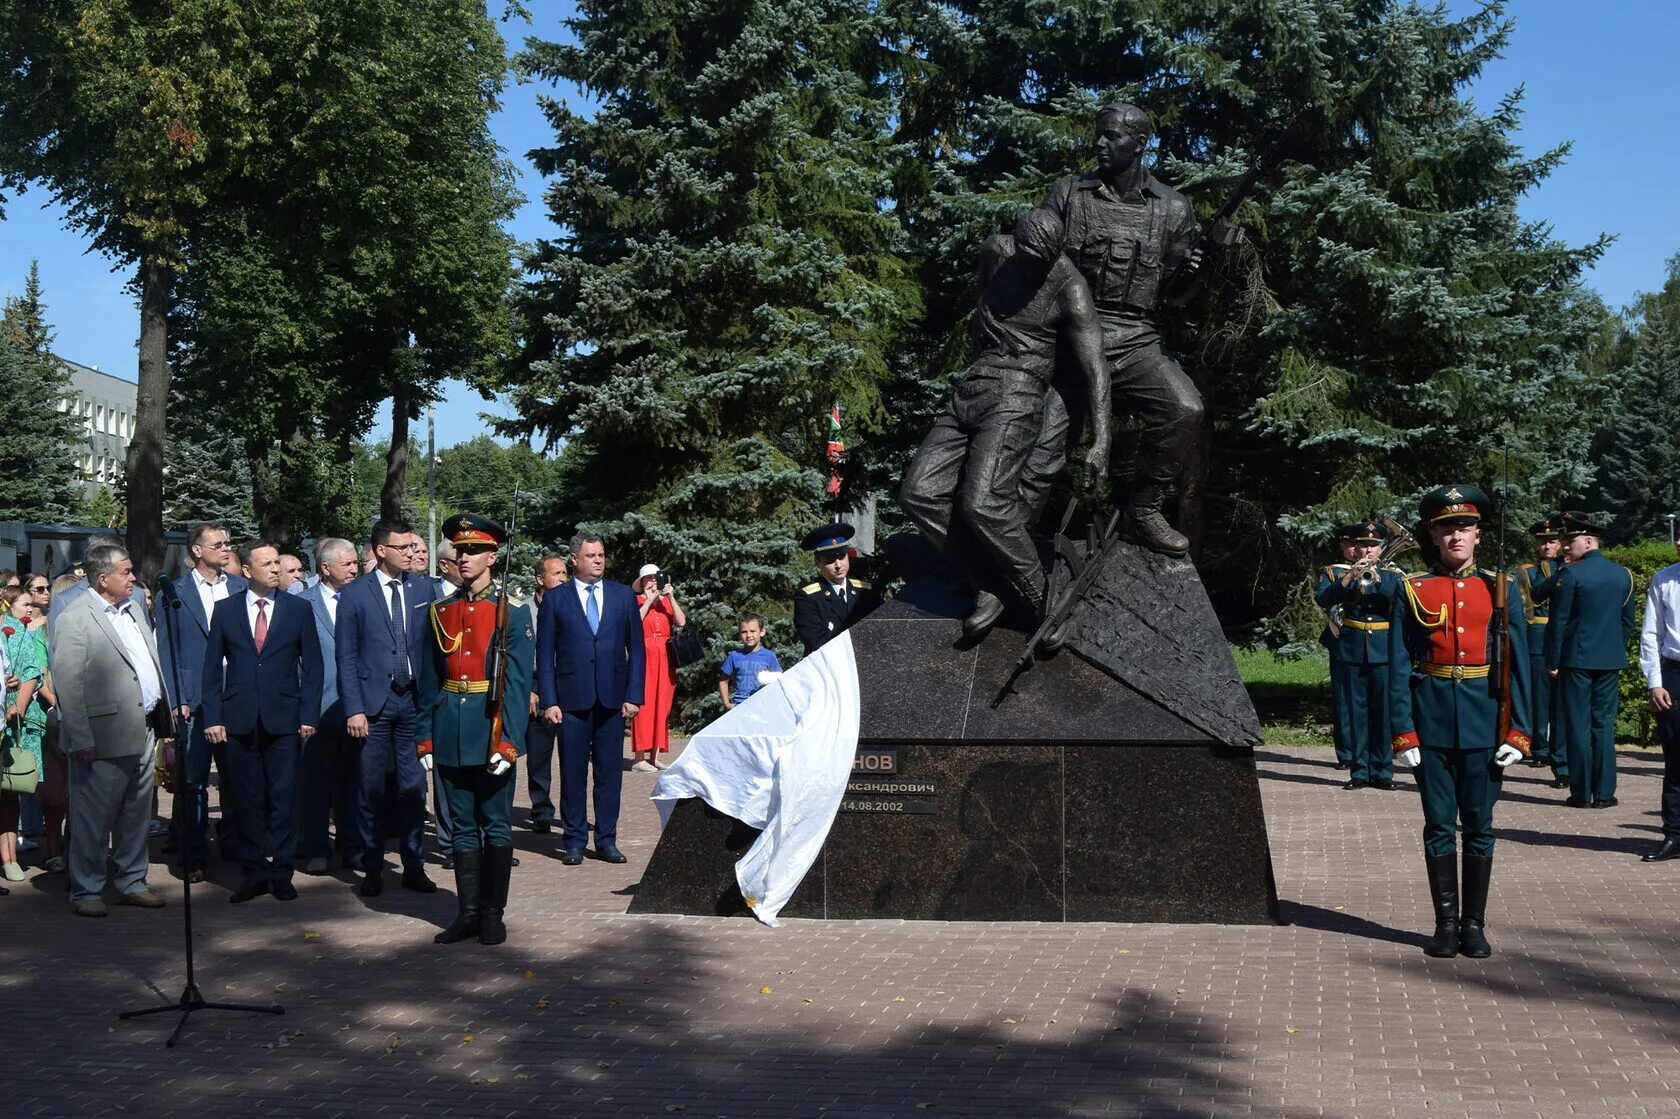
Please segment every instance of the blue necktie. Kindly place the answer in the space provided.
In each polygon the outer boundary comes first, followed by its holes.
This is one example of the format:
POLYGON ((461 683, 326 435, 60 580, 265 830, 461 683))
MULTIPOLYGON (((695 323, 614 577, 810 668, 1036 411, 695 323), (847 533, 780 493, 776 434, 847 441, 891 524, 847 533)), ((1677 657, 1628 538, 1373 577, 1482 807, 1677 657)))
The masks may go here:
POLYGON ((595 595, 597 585, 592 583, 587 586, 586 617, 592 634, 598 633, 600 618, 599 607, 595 595))
POLYGON ((400 583, 393 579, 389 584, 391 595, 391 613, 394 633, 399 649, 399 662, 394 678, 395 686, 400 689, 406 687, 411 682, 405 622, 400 594, 400 583))

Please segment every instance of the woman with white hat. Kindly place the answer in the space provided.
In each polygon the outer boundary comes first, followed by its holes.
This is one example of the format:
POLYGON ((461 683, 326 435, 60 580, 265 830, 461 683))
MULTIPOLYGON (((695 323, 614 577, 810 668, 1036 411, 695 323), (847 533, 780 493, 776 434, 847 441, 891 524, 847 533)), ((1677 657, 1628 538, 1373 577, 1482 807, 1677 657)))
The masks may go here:
POLYGON ((676 602, 674 586, 655 564, 645 564, 640 569, 634 583, 643 624, 646 661, 645 699, 631 725, 632 751, 636 758, 632 768, 635 772, 653 772, 660 768, 656 760, 657 753, 668 752, 668 723, 675 695, 676 666, 668 654, 668 642, 675 628, 687 624, 684 612, 676 602))

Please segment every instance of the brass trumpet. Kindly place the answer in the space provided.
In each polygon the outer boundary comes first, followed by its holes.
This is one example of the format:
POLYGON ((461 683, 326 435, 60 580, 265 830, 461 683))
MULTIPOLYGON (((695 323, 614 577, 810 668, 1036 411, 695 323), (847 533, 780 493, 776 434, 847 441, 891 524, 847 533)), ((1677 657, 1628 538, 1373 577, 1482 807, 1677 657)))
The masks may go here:
POLYGON ((1394 557, 1419 549, 1418 542, 1407 530, 1392 518, 1384 517, 1383 523, 1388 535, 1374 561, 1360 571, 1357 582, 1362 593, 1372 592, 1380 581, 1380 572, 1387 570, 1403 575, 1405 571, 1394 561, 1394 557))

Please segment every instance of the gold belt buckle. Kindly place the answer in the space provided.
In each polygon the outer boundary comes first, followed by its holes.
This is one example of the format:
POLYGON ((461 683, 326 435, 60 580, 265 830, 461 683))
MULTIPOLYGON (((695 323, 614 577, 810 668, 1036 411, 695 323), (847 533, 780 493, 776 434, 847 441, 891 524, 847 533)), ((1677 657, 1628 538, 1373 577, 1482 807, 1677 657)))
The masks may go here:
POLYGON ((1464 665, 1454 665, 1452 668, 1452 679, 1462 681, 1465 677, 1464 665))

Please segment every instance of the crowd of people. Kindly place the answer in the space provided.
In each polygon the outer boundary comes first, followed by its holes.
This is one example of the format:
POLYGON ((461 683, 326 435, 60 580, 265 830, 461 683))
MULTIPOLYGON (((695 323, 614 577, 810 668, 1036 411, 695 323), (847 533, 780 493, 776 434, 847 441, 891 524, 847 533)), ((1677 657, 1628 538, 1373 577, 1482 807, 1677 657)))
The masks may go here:
POLYGON ((1330 651, 1336 766, 1350 772, 1344 788, 1393 790, 1396 762, 1412 769, 1422 796, 1426 869, 1438 924, 1428 954, 1484 957, 1491 952, 1483 930, 1494 843, 1492 820, 1503 770, 1516 764, 1552 769, 1551 786, 1569 791, 1561 804, 1577 810, 1617 806, 1616 731, 1620 676, 1637 632, 1639 663, 1664 749, 1663 838, 1641 857, 1649 863, 1680 857, 1680 718, 1671 690, 1680 683, 1680 562, 1659 571, 1648 591, 1641 625, 1634 576, 1601 552, 1602 525, 1576 510, 1545 518, 1531 527, 1537 558, 1509 573, 1477 567, 1481 519, 1492 502, 1477 487, 1453 484, 1430 492, 1419 509, 1436 557, 1430 571, 1408 575, 1392 561, 1399 527, 1371 520, 1352 523, 1337 530, 1343 562, 1325 566, 1317 576, 1316 599, 1329 615, 1321 640, 1330 651), (1462 874, 1455 857, 1462 834, 1462 874))
MULTIPOLYGON (((522 757, 531 801, 530 830, 541 835, 560 825, 559 859, 577 866, 588 850, 609 863, 627 861, 616 841, 627 731, 636 772, 657 772, 668 750, 677 665, 669 644, 687 622, 674 581, 651 563, 628 586, 605 580, 606 550, 599 536, 579 533, 567 554, 542 556, 534 601, 509 603, 494 631, 483 622, 499 598, 492 576, 504 540, 498 525, 470 514, 447 522, 433 577, 424 539, 403 522, 378 522, 363 552, 345 538, 316 540, 312 575, 301 558, 263 540, 236 544, 222 524, 199 523, 188 532, 183 572, 152 587, 139 584, 119 537, 95 534, 81 563, 58 578, 0 571, 0 656, 4 662, 8 745, 38 777, 32 790, 0 793, 0 889, 35 872, 65 876, 74 913, 103 917, 107 899, 151 909, 166 903, 147 883, 153 838, 192 884, 204 880, 213 854, 240 868, 233 903, 297 897, 292 875, 356 871, 359 894, 374 897, 384 890, 387 846, 395 845, 402 888, 429 894, 427 817, 444 869, 457 871, 459 895, 476 903, 463 928, 498 939, 511 855, 511 779, 522 757), (492 748, 490 724, 468 726, 467 709, 484 716, 495 656, 505 652, 508 698, 501 707, 501 748, 492 748), (461 776, 478 758, 493 771, 494 791, 461 776), (172 793, 168 822, 158 813, 158 788, 172 793), (558 816, 553 792, 556 758, 560 776, 558 816)), ((717 678, 725 709, 748 699, 781 666, 764 644, 763 618, 749 614, 717 678)))

